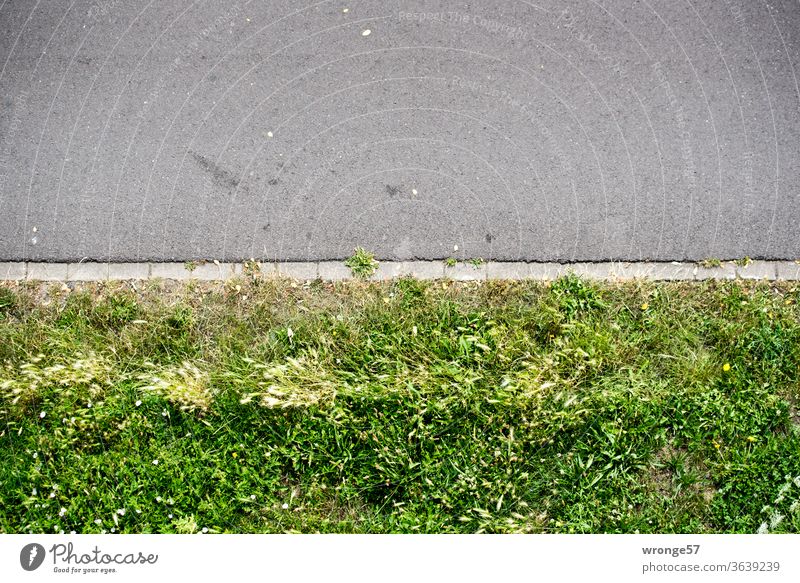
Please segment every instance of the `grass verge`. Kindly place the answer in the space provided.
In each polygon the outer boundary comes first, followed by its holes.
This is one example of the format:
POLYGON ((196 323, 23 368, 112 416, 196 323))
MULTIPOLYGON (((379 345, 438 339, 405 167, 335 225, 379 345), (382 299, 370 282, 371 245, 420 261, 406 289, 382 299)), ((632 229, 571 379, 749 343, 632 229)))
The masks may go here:
POLYGON ((216 284, 148 282, 140 289, 124 283, 59 286, 0 284, 0 532, 34 532, 800 532, 800 286, 738 282, 600 284, 569 277, 548 285, 528 282, 422 282, 407 278, 388 283, 301 283, 263 278, 255 272, 240 280, 216 284))

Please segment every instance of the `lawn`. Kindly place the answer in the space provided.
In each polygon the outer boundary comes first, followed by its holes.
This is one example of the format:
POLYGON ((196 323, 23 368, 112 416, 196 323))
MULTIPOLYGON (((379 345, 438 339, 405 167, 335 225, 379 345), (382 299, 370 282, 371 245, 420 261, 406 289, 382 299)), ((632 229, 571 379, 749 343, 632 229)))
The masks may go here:
POLYGON ((526 282, 301 282, 263 278, 255 272, 226 283, 149 282, 76 285, 0 283, 0 533, 389 532, 667 533, 800 532, 800 285, 718 281, 702 283, 592 283, 571 276, 549 284, 526 282))

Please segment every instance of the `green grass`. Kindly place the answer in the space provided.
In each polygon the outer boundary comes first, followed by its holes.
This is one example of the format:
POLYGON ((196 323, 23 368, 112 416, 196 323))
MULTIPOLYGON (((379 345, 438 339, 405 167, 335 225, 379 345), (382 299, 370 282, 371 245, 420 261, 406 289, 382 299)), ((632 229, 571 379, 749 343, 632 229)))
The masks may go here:
POLYGON ((571 277, 546 285, 529 282, 473 282, 301 283, 263 278, 256 272, 227 284, 86 284, 66 294, 59 286, 0 284, 0 532, 99 532, 637 532, 800 532, 800 289, 797 285, 742 282, 597 284, 571 277))

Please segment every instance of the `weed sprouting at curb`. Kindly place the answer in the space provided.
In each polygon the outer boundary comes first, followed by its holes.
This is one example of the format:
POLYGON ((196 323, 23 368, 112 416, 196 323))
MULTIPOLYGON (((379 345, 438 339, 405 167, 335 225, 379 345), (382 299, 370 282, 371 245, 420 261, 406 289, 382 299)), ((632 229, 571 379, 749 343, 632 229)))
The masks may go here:
MULTIPOLYGON (((718 258, 709 258, 698 262, 699 266, 706 269, 719 268, 723 266, 723 261, 718 258)), ((747 256, 740 258, 726 261, 739 267, 744 268, 748 266, 753 262, 751 258, 747 256)))
POLYGON ((259 277, 261 273, 261 267, 259 263, 253 258, 248 261, 244 261, 242 265, 242 270, 244 275, 254 279, 259 277))
MULTIPOLYGON (((482 258, 473 258, 463 261, 475 269, 479 269, 485 264, 485 260, 482 258)), ((445 267, 452 268, 457 267, 458 261, 455 257, 450 257, 444 260, 445 267)))
POLYGON ((699 262, 699 265, 704 268, 708 269, 721 267, 722 263, 721 259, 715 258, 709 258, 699 262))
POLYGON ((378 267, 378 263, 375 259, 374 254, 361 247, 356 247, 352 256, 345 261, 345 265, 350 269, 354 277, 361 279, 367 279, 374 274, 378 267))

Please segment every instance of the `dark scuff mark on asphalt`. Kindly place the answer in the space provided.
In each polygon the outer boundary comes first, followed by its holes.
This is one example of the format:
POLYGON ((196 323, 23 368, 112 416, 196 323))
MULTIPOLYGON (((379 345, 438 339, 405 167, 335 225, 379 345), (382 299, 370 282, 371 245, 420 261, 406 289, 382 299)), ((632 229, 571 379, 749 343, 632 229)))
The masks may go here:
POLYGON ((401 187, 388 184, 385 185, 385 186, 387 193, 390 197, 394 197, 400 195, 402 191, 401 192, 401 187))
POLYGON ((201 168, 210 174, 214 183, 226 189, 236 189, 239 185, 239 179, 231 172, 219 166, 219 165, 205 157, 195 152, 191 152, 192 156, 201 168))

